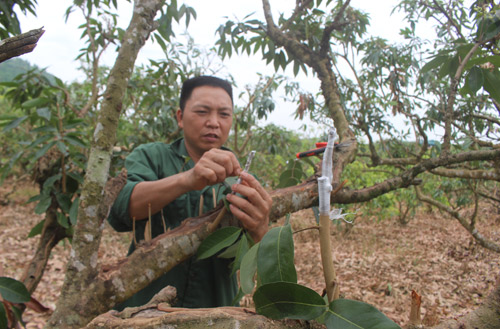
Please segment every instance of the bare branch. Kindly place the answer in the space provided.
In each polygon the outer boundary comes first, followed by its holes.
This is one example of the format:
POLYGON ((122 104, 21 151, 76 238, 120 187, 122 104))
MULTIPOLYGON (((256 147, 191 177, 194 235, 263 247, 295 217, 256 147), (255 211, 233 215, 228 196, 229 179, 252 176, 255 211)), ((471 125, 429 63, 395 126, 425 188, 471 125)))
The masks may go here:
POLYGON ((447 213, 457 219, 462 226, 469 232, 480 245, 490 250, 500 253, 500 246, 489 240, 477 231, 473 224, 469 223, 459 212, 444 204, 443 204, 432 198, 424 195, 417 186, 415 189, 418 199, 423 202, 430 204, 447 213))

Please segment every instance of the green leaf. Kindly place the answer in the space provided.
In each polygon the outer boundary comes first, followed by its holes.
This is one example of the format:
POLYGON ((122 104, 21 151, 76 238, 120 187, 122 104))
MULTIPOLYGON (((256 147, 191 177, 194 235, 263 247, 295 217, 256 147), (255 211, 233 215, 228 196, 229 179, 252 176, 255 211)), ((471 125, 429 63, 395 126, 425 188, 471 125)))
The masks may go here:
POLYGON ((56 181, 60 180, 62 176, 61 174, 57 174, 55 175, 54 175, 45 180, 45 181, 43 185, 43 190, 46 191, 50 190, 52 188, 56 181))
POLYGON ((14 303, 24 303, 30 301, 31 297, 28 291, 23 283, 14 279, 6 277, 0 277, 0 294, 4 300, 14 303))
POLYGON ((476 94, 478 90, 482 87, 484 83, 484 79, 483 74, 481 69, 475 66, 470 70, 470 71, 467 77, 468 86, 469 86, 471 94, 474 95, 476 94))
POLYGON ((29 109, 35 107, 40 107, 48 103, 49 101, 49 99, 45 98, 35 98, 22 103, 22 108, 27 109, 29 109))
POLYGON ((56 141, 52 141, 44 146, 35 153, 34 159, 35 161, 39 159, 41 156, 45 155, 45 154, 50 148, 56 144, 56 141))
POLYGON ((45 219, 43 219, 31 229, 28 235, 28 238, 34 237, 42 232, 45 221, 45 219))
POLYGON ((43 214, 48 209, 51 204, 52 200, 50 196, 51 195, 43 195, 41 199, 37 205, 35 207, 34 212, 39 215, 43 214))
POLYGON ((77 196, 73 202, 70 208, 69 213, 69 217, 71 225, 76 225, 78 212, 79 203, 79 199, 77 196))
POLYGON ((37 113, 39 117, 46 119, 48 121, 50 121, 51 117, 51 113, 49 108, 45 107, 44 107, 36 110, 37 113))
POLYGON ((197 252, 197 259, 204 259, 210 257, 214 255, 221 250, 233 244, 237 240, 241 233, 242 229, 234 227, 225 227, 216 231, 206 238, 200 245, 197 252))
POLYGON ((253 290, 255 283, 254 278, 257 271, 257 254, 259 247, 260 243, 258 243, 253 246, 249 250, 242 259, 240 267, 240 284, 242 291, 246 294, 250 294, 253 290))
POLYGON ((281 281, 297 283, 297 275, 294 263, 294 246, 291 226, 289 224, 284 226, 272 228, 262 239, 258 250, 257 267, 259 277, 262 281, 263 284, 281 281))
POLYGON ((19 118, 17 118, 13 120, 8 124, 4 127, 2 131, 5 132, 9 130, 13 129, 20 125, 22 122, 28 118, 27 116, 23 116, 19 118))
POLYGON ((216 257, 220 258, 224 258, 228 259, 231 258, 235 258, 239 247, 239 243, 236 243, 230 246, 216 257))
POLYGON ((396 329, 400 327, 373 306, 362 302, 344 299, 338 299, 331 302, 327 313, 325 316, 325 323, 327 328, 362 329, 396 329))
POLYGON ((234 275, 239 268, 240 270, 240 265, 243 258, 248 251, 250 247, 249 246, 248 240, 246 234, 243 234, 238 244, 238 246, 236 254, 235 259, 232 265, 232 271, 231 275, 234 275))
POLYGON ((431 70, 442 66, 445 62, 449 61, 449 56, 445 55, 438 55, 432 60, 423 66, 421 70, 421 74, 424 73, 425 73, 431 70))
POLYGON ((498 102, 500 102, 500 73, 497 71, 491 72, 487 70, 483 70, 484 78, 484 84, 483 86, 486 91, 490 94, 490 96, 498 102))
POLYGON ((57 212, 57 220, 59 224, 60 225, 66 229, 70 227, 69 224, 68 218, 63 214, 59 212, 57 212))
POLYGON ((5 308, 3 303, 0 302, 0 329, 7 328, 8 323, 7 322, 7 316, 5 308))
POLYGON ((57 193, 56 196, 57 201, 60 207, 65 213, 69 213, 70 209, 72 205, 71 199, 67 194, 61 193, 57 193))
POLYGON ((281 319, 286 318, 295 319, 310 320, 315 319, 322 315, 327 309, 327 304, 321 296, 313 290, 299 284, 287 282, 276 282, 263 285, 258 288, 253 296, 256 312, 273 319, 281 319))

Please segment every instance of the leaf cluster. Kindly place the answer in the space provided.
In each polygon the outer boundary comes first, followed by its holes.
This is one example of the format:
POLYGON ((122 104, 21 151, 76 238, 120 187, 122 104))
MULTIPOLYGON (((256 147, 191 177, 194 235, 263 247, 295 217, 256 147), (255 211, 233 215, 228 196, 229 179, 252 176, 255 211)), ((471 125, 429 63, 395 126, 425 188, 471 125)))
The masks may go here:
POLYGON ((297 274, 294 263, 294 251, 293 236, 290 223, 286 223, 284 226, 271 228, 259 243, 253 244, 241 229, 233 227, 226 227, 215 232, 204 240, 200 246, 197 254, 199 259, 213 256, 218 254, 218 257, 234 257, 233 268, 233 273, 239 269, 240 273, 240 288, 235 303, 246 294, 254 293, 253 298, 257 313, 264 315, 273 319, 282 319, 286 318, 306 320, 316 320, 322 322, 329 328, 399 328, 399 326, 389 319, 374 307, 358 301, 343 299, 338 299, 329 304, 319 294, 307 287, 297 284, 297 274))

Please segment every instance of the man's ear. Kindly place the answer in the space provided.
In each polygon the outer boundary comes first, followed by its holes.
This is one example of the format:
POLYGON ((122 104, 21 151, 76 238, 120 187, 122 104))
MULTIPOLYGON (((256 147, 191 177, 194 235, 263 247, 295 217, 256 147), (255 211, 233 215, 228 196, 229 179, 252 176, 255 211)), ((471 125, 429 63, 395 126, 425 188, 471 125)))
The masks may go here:
POLYGON ((182 130, 183 127, 182 117, 183 119, 183 113, 181 109, 178 109, 176 113, 176 117, 178 125, 182 130))

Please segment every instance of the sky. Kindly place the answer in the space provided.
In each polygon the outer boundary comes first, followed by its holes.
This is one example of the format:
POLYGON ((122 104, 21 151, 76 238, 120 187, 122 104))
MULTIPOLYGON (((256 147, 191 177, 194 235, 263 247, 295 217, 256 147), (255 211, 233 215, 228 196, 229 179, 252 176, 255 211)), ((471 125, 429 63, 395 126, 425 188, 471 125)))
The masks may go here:
MULTIPOLYGON (((83 79, 83 74, 78 71, 79 64, 75 59, 82 44, 79 39, 81 33, 78 29, 78 25, 82 23, 81 18, 73 13, 66 23, 63 15, 73 0, 37 0, 37 17, 19 15, 23 32, 44 26, 45 32, 34 51, 30 54, 23 55, 22 58, 43 68, 67 82, 83 79)), ((187 0, 184 2, 196 9, 197 19, 191 22, 187 31, 193 38, 196 44, 209 47, 213 45, 216 39, 215 31, 219 25, 228 19, 242 19, 250 13, 256 12, 254 17, 263 18, 261 1, 211 0, 187 0)), ((403 40, 398 31, 403 25, 403 16, 397 12, 391 16, 392 8, 397 4, 397 0, 382 0, 378 1, 364 0, 352 0, 351 5, 366 12, 371 16, 370 35, 379 36, 392 41, 403 40)), ((257 57, 233 56, 223 62, 228 72, 232 74, 240 90, 236 90, 234 94, 238 95, 247 84, 255 84, 258 80, 257 71, 270 76, 274 71, 274 66, 265 64, 257 52, 257 57)), ((277 108, 271 115, 266 122, 270 122, 298 131, 302 124, 307 124, 308 128, 306 135, 319 135, 322 131, 327 129, 326 126, 313 124, 309 121, 294 121, 293 116, 296 105, 282 101, 277 101, 277 108)), ((136 64, 147 63, 149 59, 163 59, 163 53, 158 45, 148 41, 140 53, 136 64)), ((300 75, 294 78, 292 72, 285 72, 289 76, 297 80, 303 89, 315 93, 319 87, 319 81, 311 76, 300 75)), ((126 28, 131 17, 132 5, 122 0, 118 0, 121 15, 119 21, 121 27, 126 28)), ((279 12, 290 12, 295 4, 294 0, 273 0, 271 4, 276 18, 279 12)), ((117 54, 112 51, 107 52, 103 60, 103 64, 111 66, 117 54)), ((234 100, 237 105, 239 100, 234 100)))

